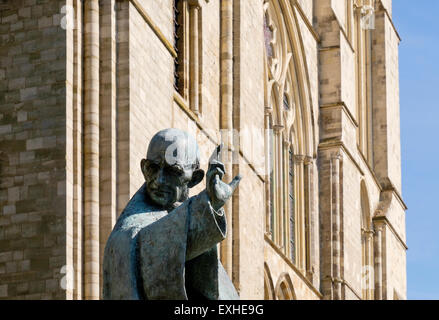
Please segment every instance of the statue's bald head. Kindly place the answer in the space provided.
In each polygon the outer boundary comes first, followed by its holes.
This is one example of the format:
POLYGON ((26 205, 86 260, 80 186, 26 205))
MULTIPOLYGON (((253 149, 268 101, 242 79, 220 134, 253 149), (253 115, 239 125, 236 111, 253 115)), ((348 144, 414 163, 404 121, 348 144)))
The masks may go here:
POLYGON ((198 169, 200 165, 200 155, 198 145, 195 139, 187 133, 178 129, 171 128, 160 131, 154 135, 150 142, 147 153, 147 159, 154 161, 162 161, 164 160, 170 165, 178 164, 184 168, 189 168, 198 169))
POLYGON ((142 159, 141 166, 146 182, 146 191, 153 202, 158 205, 164 208, 171 207, 175 202, 187 200, 188 195, 188 189, 196 185, 201 182, 204 176, 203 170, 199 169, 200 165, 200 155, 197 142, 194 138, 185 132, 178 129, 165 129, 154 135, 150 142, 147 153, 146 159, 142 159))

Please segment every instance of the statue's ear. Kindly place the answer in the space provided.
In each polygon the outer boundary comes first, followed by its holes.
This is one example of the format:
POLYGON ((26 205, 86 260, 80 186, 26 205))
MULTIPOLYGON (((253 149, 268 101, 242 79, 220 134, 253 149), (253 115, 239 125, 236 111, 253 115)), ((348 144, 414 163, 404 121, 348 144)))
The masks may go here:
POLYGON ((146 159, 142 159, 140 164, 141 168, 141 170, 144 176, 146 176, 146 159))
POLYGON ((202 169, 198 169, 193 172, 193 173, 191 181, 188 183, 188 187, 191 188, 195 186, 201 182, 203 180, 204 176, 204 172, 202 169))

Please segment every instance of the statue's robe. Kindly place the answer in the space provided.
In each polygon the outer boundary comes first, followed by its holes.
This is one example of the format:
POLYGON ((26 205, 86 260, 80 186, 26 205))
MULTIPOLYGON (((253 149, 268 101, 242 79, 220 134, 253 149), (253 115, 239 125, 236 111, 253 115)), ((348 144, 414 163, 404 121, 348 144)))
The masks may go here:
POLYGON ((190 198, 169 212, 155 207, 147 198, 144 184, 131 199, 117 221, 115 226, 107 242, 104 254, 103 271, 103 299, 123 299, 127 300, 158 299, 175 300, 198 299, 227 300, 240 299, 231 281, 217 257, 216 245, 226 237, 226 221, 223 209, 216 211, 212 208, 206 190, 198 195, 190 198))

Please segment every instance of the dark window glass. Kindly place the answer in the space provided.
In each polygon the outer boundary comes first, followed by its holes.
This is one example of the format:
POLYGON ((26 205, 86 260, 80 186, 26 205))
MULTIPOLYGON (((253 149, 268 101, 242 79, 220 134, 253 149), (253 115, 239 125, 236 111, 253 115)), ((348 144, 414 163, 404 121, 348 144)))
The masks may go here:
POLYGON ((295 226, 296 222, 295 217, 295 208, 294 185, 294 156, 292 151, 290 149, 289 154, 289 196, 290 218, 290 253, 293 263, 296 263, 296 250, 295 243, 296 245, 295 236, 295 226))
POLYGON ((264 17, 264 32, 265 46, 266 50, 267 58, 273 58, 273 49, 272 45, 273 37, 273 32, 268 22, 268 18, 267 13, 264 17))
POLYGON ((177 53, 177 57, 174 58, 174 86, 175 90, 182 94, 184 84, 183 83, 184 72, 183 65, 183 53, 184 39, 183 16, 183 1, 179 0, 173 0, 174 36, 174 48, 177 53))
POLYGON ((273 229, 274 221, 274 169, 274 144, 273 142, 274 138, 274 134, 272 128, 270 128, 269 143, 269 161, 270 169, 269 167, 270 173, 270 205, 269 209, 270 219, 270 232, 273 236, 273 232, 274 228, 273 229))
POLYGON ((290 108, 289 100, 287 95, 285 94, 284 93, 283 100, 283 105, 284 109, 288 111, 290 108))

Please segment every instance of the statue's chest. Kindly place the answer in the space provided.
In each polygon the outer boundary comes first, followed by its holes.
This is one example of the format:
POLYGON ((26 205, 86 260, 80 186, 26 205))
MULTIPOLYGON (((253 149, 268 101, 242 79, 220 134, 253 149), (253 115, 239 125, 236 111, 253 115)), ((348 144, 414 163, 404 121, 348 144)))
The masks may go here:
POLYGON ((141 212, 131 215, 125 219, 124 228, 133 229, 137 231, 159 220, 168 214, 168 212, 166 211, 148 211, 146 212, 141 212))

